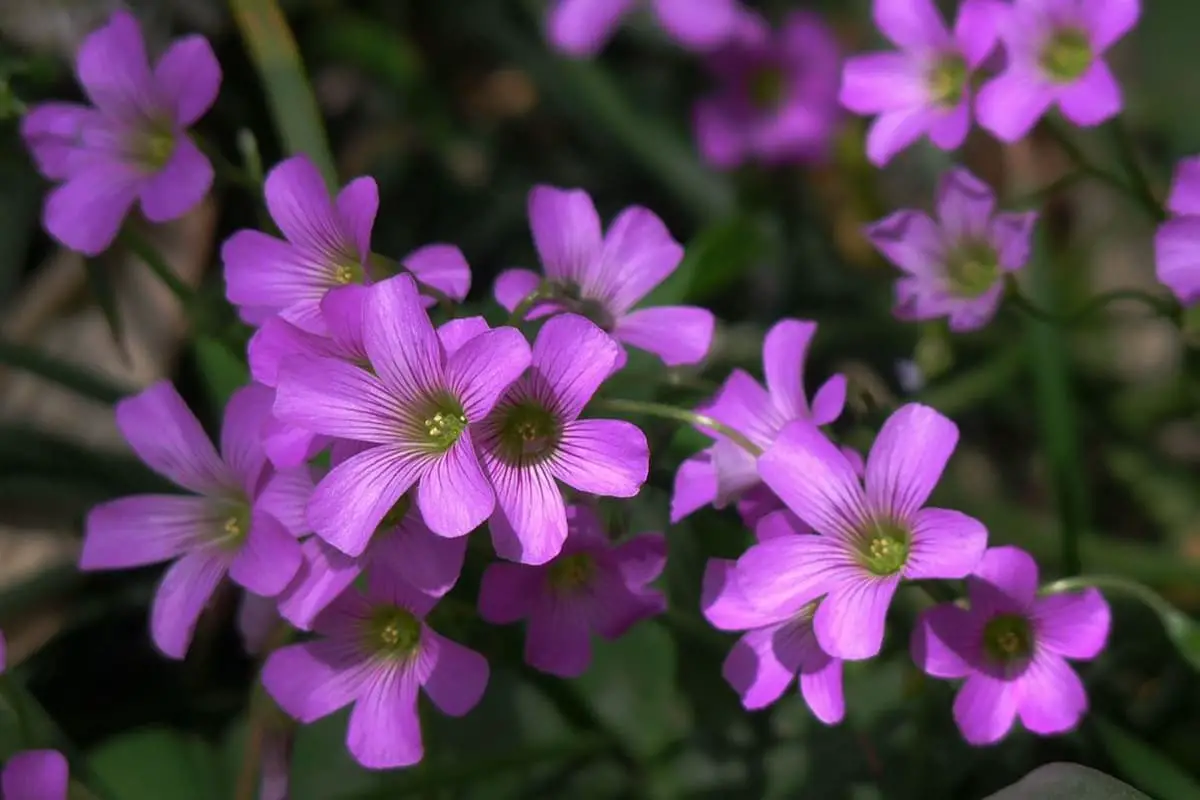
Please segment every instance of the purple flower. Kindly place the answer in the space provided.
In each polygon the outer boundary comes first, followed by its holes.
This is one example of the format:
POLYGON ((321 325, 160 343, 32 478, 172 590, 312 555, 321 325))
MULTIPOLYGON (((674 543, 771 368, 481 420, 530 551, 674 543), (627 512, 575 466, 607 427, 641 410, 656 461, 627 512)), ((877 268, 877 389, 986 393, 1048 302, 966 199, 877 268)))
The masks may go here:
POLYGON ((1029 260, 1033 227, 1037 220, 1037 212, 996 213, 993 190, 963 168, 954 168, 944 175, 939 185, 937 204, 938 223, 921 211, 902 210, 868 226, 864 232, 875 248, 907 274, 897 282, 895 314, 899 319, 924 320, 948 317, 950 330, 961 332, 975 330, 990 322, 1003 298, 1005 274, 1022 269, 1029 260))
POLYGON ((1068 119, 1080 126, 1095 126, 1117 115, 1124 104, 1119 84, 1100 56, 1134 27, 1140 15, 1140 0, 1015 0, 1001 20, 999 33, 1006 46, 1008 61, 1005 71, 982 87, 975 106, 980 125, 1007 143, 1022 139, 1054 103, 1068 119))
POLYGON ((287 713, 306 725, 353 703, 347 734, 348 749, 363 767, 385 769, 416 764, 424 756, 417 710, 417 693, 421 687, 441 712, 456 717, 467 713, 480 700, 488 680, 488 664, 479 654, 437 634, 423 621, 438 600, 411 588, 382 569, 371 573, 365 595, 352 588, 337 598, 312 624, 320 638, 279 649, 268 658, 262 673, 263 686, 287 713))
POLYGON ((533 346, 530 370, 509 388, 479 427, 478 439, 484 468, 496 491, 497 504, 490 523, 495 551, 500 557, 529 564, 543 564, 558 555, 567 536, 566 508, 558 480, 578 491, 602 496, 631 497, 638 493, 648 474, 649 454, 647 439, 637 426, 622 420, 578 419, 604 379, 610 375, 620 355, 620 346, 586 318, 567 313, 545 322, 533 346))
POLYGON ((86 37, 77 54, 76 73, 91 106, 58 102, 35 105, 23 119, 20 130, 39 170, 50 180, 62 182, 46 199, 43 222, 48 232, 63 245, 89 256, 106 251, 136 200, 149 221, 162 222, 181 217, 203 199, 212 184, 213 168, 185 131, 211 107, 217 96, 221 80, 221 69, 207 40, 195 34, 174 42, 151 70, 138 22, 130 13, 117 11, 107 24, 86 37))
MULTIPOLYGON (((557 0, 548 17, 548 36, 558 50, 573 56, 593 56, 600 50, 611 36, 622 19, 641 0, 557 0)), ((662 28, 680 43, 692 48, 703 50, 719 45, 730 35, 737 22, 738 6, 736 0, 649 0, 662 28)))
MULTIPOLYGON (((319 308, 322 299, 332 288, 369 282, 386 276, 372 275, 371 234, 379 204, 378 187, 373 178, 363 176, 348 183, 332 201, 320 172, 306 155, 297 155, 272 168, 265 181, 264 194, 269 213, 287 241, 253 230, 239 230, 223 244, 221 254, 225 272, 227 298, 250 324, 260 324, 275 313, 307 332, 327 334, 319 308)), ((429 245, 408 255, 402 263, 418 280, 459 301, 465 297, 470 283, 469 267, 458 249, 448 245, 429 245)), ((426 297, 425 306, 435 303, 426 297)))
POLYGON ((1200 303, 1200 155, 1183 160, 1177 167, 1167 206, 1168 210, 1178 216, 1163 223, 1159 228, 1155 238, 1157 278, 1174 293, 1185 307, 1200 303))
POLYGON ((661 220, 648 209, 634 206, 623 210, 603 236, 600 219, 590 198, 585 191, 538 186, 529 193, 529 216, 535 244, 543 265, 546 278, 526 269, 510 269, 498 276, 494 289, 496 300, 510 312, 545 282, 554 292, 556 300, 537 303, 528 315, 530 319, 562 311, 573 311, 587 317, 620 342, 658 355, 669 366, 697 363, 707 354, 713 336, 714 318, 709 310, 691 306, 674 306, 632 310, 635 305, 676 270, 683 256, 683 248, 672 237, 661 220))
POLYGON ((817 535, 778 537, 753 545, 737 562, 738 583, 744 596, 760 613, 784 616, 797 614, 811 602, 822 599, 812 619, 820 649, 839 659, 858 660, 872 657, 881 649, 887 609, 901 580, 963 578, 976 567, 986 547, 987 531, 979 521, 956 511, 924 507, 958 441, 956 425, 930 407, 909 403, 892 414, 879 433, 868 456, 863 482, 852 464, 809 420, 790 423, 758 462, 762 478, 798 517, 815 529, 817 535))
MULTIPOLYGON (((803 698, 818 719, 827 724, 835 724, 843 719, 842 661, 826 654, 817 643, 813 629, 813 618, 820 601, 814 601, 796 611, 773 613, 760 611, 743 595, 737 576, 736 561, 712 558, 705 569, 701 603, 706 618, 719 630, 746 632, 735 645, 723 665, 723 676, 741 697, 744 706, 750 710, 761 709, 775 703, 798 677, 803 698)), ((765 517, 758 525, 757 533, 761 541, 797 536, 813 536, 790 512, 780 511, 765 517)))
POLYGON ((634 623, 662 612, 666 606, 664 596, 646 585, 658 577, 665 565, 666 541, 661 534, 641 534, 614 547, 606 537, 594 512, 579 505, 568 509, 569 533, 560 553, 547 563, 539 566, 499 562, 490 565, 483 575, 479 596, 480 617, 493 624, 507 624, 526 619, 525 661, 538 670, 564 677, 576 677, 586 672, 591 660, 590 638, 593 631, 610 640, 621 637, 634 623))
MULTIPOLYGON (((735 369, 712 402, 697 411, 742 433, 761 449, 767 449, 788 423, 798 419, 812 420, 816 425, 825 425, 837 419, 843 410, 846 394, 846 378, 839 374, 826 381, 816 393, 810 408, 804 387, 804 367, 808 350, 818 328, 815 322, 786 319, 775 324, 764 337, 763 354, 766 389, 746 372, 735 369)), ((671 504, 671 521, 676 522, 702 507, 712 504, 720 507, 741 498, 749 503, 745 510, 752 511, 746 523, 753 527, 758 518, 782 506, 761 483, 755 457, 738 444, 716 432, 704 429, 715 441, 714 445, 681 465, 676 476, 671 504)))
POLYGON ((530 365, 530 348, 520 332, 507 326, 490 331, 482 318, 460 319, 436 332, 424 309, 414 279, 403 274, 370 287, 363 312, 363 341, 372 371, 336 358, 289 359, 280 371, 274 413, 282 422, 329 436, 373 445, 337 466, 320 481, 309 504, 308 519, 317 535, 349 556, 361 556, 384 517, 411 487, 417 486, 416 505, 429 528, 440 536, 464 536, 490 516, 495 504, 494 491, 479 462, 472 428, 486 417, 505 390, 530 365))
POLYGON ((874 15, 877 28, 901 51, 873 53, 846 60, 839 99, 846 108, 860 115, 879 115, 868 132, 867 151, 869 160, 880 167, 924 134, 942 150, 954 150, 963 144, 970 126, 971 76, 992 52, 997 40, 997 25, 1006 7, 994 0, 967 0, 962 4, 953 32, 949 31, 932 0, 874 0, 874 15))
POLYGON ((1018 716, 1026 729, 1042 735, 1066 732, 1076 726, 1089 705, 1083 684, 1066 660, 1092 660, 1104 649, 1110 626, 1110 609, 1098 590, 1038 596, 1038 568, 1030 554, 1011 546, 989 549, 968 581, 969 608, 943 603, 924 612, 913 635, 912 652, 918 666, 933 677, 965 680, 954 702, 954 717, 967 742, 978 745, 989 744, 1004 738, 1018 716))
POLYGON ((54 750, 32 750, 17 753, 9 758, 0 777, 3 798, 14 800, 67 800, 69 787, 69 772, 67 759, 59 752, 54 750))
POLYGON ((776 35, 759 15, 744 11, 737 35, 707 58, 709 67, 720 84, 717 93, 697 103, 693 117, 698 146, 705 159, 718 168, 729 169, 751 158, 770 163, 819 159, 825 155, 833 135, 839 111, 836 100, 840 59, 835 37, 818 15, 798 11, 789 15, 776 35))
POLYGON ((270 413, 270 391, 253 384, 236 392, 226 407, 219 454, 172 385, 165 380, 116 405, 117 423, 127 441, 146 465, 194 495, 141 495, 122 498, 95 506, 87 516, 80 566, 83 570, 122 569, 173 560, 158 588, 152 605, 151 632, 156 645, 170 658, 184 657, 198 618, 224 575, 258 595, 271 596, 281 593, 298 569, 302 557, 295 537, 305 532, 302 509, 310 486, 303 473, 274 473, 267 465, 259 434, 270 413))
MULTIPOLYGON (((316 615, 365 572, 384 570, 418 591, 438 598, 450 590, 458 580, 466 553, 466 537, 448 538, 431 533, 414 506, 411 491, 402 496, 381 522, 361 555, 349 556, 315 536, 302 545, 305 559, 293 582, 279 598, 279 613, 298 628, 309 629, 316 615)), ((331 465, 335 467, 369 447, 360 443, 337 442, 331 454, 331 465)))

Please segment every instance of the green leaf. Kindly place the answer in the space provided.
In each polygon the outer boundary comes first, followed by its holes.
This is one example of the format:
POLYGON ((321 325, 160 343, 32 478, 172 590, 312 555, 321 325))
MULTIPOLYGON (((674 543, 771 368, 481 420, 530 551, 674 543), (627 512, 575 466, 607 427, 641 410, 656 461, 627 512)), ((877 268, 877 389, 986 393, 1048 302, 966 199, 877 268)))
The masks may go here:
POLYGON ((227 800, 227 793, 221 789, 228 783, 219 754, 212 746, 198 737, 166 728, 149 728, 121 735, 109 740, 91 752, 89 761, 96 774, 119 800, 227 800))
POLYGON ((1053 763, 1038 768, 1017 783, 989 796, 986 800, 1076 800, 1151 800, 1145 794, 1099 771, 1075 764, 1053 763))
POLYGON ((1157 800, 1193 800, 1200 797, 1200 783, 1158 750, 1102 716, 1094 715, 1092 721, 1119 773, 1157 800))
POLYGON ((221 341, 207 336, 200 336, 194 343, 194 353, 210 399, 215 409, 223 409, 234 392, 250 382, 249 370, 246 362, 221 341))
POLYGON ((713 299, 731 287, 764 252, 765 242, 761 229, 751 217, 738 216, 731 219, 709 226, 692 239, 687 245, 684 258, 677 269, 639 304, 645 307, 686 303, 696 304, 713 299))
POLYGON ((35 349, 0 340, 0 364, 26 371, 56 383, 65 388, 103 403, 112 404, 133 393, 130 389, 113 383, 86 368, 43 354, 35 349))

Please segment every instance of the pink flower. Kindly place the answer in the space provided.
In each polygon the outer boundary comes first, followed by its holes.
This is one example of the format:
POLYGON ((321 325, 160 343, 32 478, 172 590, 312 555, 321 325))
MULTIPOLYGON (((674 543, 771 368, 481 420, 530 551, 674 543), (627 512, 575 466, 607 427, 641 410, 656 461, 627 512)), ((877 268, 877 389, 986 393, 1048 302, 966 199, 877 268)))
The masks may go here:
POLYGON ((54 750, 30 750, 13 754, 7 761, 0 776, 0 793, 4 798, 14 800, 68 800, 69 784, 69 771, 67 759, 59 752, 54 750))
POLYGON ((1177 216, 1162 223, 1155 236, 1157 278, 1174 293, 1185 307, 1200 303, 1200 155, 1183 160, 1177 167, 1172 188, 1167 203, 1168 210, 1177 216))
MULTIPOLYGON (((549 38, 557 49, 572 56, 593 56, 600 50, 611 36, 622 19, 640 0, 556 0, 547 20, 549 38)), ((736 23, 738 8, 737 0, 650 0, 646 4, 652 8, 664 30, 683 45, 702 50, 718 45, 729 36, 736 23)))

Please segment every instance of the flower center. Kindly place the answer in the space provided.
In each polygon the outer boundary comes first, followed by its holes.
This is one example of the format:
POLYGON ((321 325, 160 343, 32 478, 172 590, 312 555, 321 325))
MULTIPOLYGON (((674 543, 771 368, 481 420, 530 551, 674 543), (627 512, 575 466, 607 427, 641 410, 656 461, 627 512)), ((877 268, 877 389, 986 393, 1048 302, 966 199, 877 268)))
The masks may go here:
POLYGON ((876 520, 860 533, 859 560, 863 567, 876 576, 885 577, 894 575, 900 572, 906 564, 910 549, 911 534, 908 528, 890 520, 876 520))
POLYGON ((930 98, 933 103, 944 108, 952 108, 958 106, 963 100, 969 75, 965 59, 957 53, 950 53, 943 56, 936 61, 930 70, 927 79, 930 98))
POLYGON ((1041 54, 1040 63, 1042 68, 1053 81, 1060 83, 1070 83, 1082 77, 1091 67, 1095 57, 1089 40, 1085 32, 1072 28, 1066 28, 1057 32, 1046 44, 1041 54))
POLYGON ((249 532, 250 522, 250 509, 249 504, 243 501, 235 501, 229 503, 223 510, 225 516, 221 519, 215 538, 216 544, 223 548, 236 551, 243 545, 249 532))
POLYGON ((541 463, 554 453, 560 441, 562 428, 556 415, 533 398, 527 398, 507 405, 500 412, 498 435, 500 455, 509 463, 526 465, 541 463))
POLYGON ((555 294, 571 311, 587 318, 603 330, 610 333, 615 324, 615 318, 602 301, 596 299, 583 296, 581 288, 574 282, 565 282, 555 285, 555 294))
POLYGON ((999 614, 988 621, 983 628, 983 648, 990 660, 1003 666, 1026 660, 1033 653, 1033 633, 1028 621, 1024 616, 1013 614, 999 614))
POLYGON ((468 422, 461 404, 457 399, 447 392, 443 392, 430 399, 425 408, 424 412, 418 415, 420 432, 426 439, 429 450, 436 452, 445 452, 455 444, 467 426, 468 422))
POLYGON ((752 105, 758 110, 769 111, 778 108, 783 102, 787 87, 786 75, 779 66, 765 66, 751 72, 747 81, 746 91, 752 105))
POLYGON ((139 154, 141 160, 146 167, 153 171, 158 171, 165 166, 176 149, 177 141, 174 132, 169 128, 156 128, 147 133, 141 143, 139 154))
POLYGON ((976 298, 981 296, 994 286, 1000 275, 998 256, 993 246, 983 243, 970 243, 959 248, 951 254, 947 264, 947 279, 950 289, 955 295, 965 298, 976 298))
POLYGON ((338 263, 333 267, 332 276, 333 281, 339 285, 347 285, 353 283, 362 283, 364 280, 364 272, 362 266, 355 261, 348 255, 345 261, 338 263))
POLYGON ((574 592, 589 584, 595 572, 595 560, 591 554, 582 552, 560 557, 548 567, 548 581, 551 587, 560 592, 574 592))
POLYGON ((395 606, 381 606, 373 609, 364 626, 364 640, 369 650, 387 658, 397 659, 412 655, 419 647, 422 627, 421 622, 408 610, 395 606))

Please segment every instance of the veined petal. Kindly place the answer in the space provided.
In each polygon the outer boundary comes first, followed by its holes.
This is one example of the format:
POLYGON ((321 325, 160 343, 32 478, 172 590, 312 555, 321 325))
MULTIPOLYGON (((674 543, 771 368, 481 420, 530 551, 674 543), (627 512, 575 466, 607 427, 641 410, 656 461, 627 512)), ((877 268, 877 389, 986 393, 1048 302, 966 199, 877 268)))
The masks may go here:
POLYGON ((804 388, 804 367, 808 349, 817 330, 816 322, 786 319, 775 324, 766 334, 763 345, 763 361, 767 387, 776 406, 789 420, 809 415, 809 406, 804 388))
POLYGON ((396 669, 376 672, 368 682, 364 693, 358 697, 351 713, 347 735, 347 745, 351 753, 360 764, 370 769, 389 769, 413 765, 419 762, 424 755, 417 709, 417 684, 407 670, 396 669))
POLYGON ((335 201, 335 207, 340 230, 363 265, 368 261, 371 253, 371 235, 379 204, 379 192, 377 184, 373 177, 365 176, 350 181, 338 194, 335 201))
POLYGON ((312 333, 324 334, 323 325, 315 316, 319 311, 318 302, 333 284, 329 265, 309 252, 289 243, 255 230, 241 230, 234 233, 221 247, 227 300, 243 309, 261 307, 277 312, 301 306, 310 310, 289 315, 289 321, 312 333))
POLYGON ((167 570, 156 591, 151 610, 151 635, 158 648, 169 658, 182 659, 186 654, 198 619, 228 569, 228 554, 206 550, 197 550, 182 557, 167 570))
POLYGON ((564 423, 576 419, 606 378, 611 374, 620 354, 620 348, 612 338, 588 319, 575 314, 562 314, 551 319, 544 324, 533 345, 531 364, 534 374, 543 378, 551 397, 543 398, 564 423))
POLYGON ((989 187, 965 169, 956 168, 947 172, 939 183, 937 203, 939 220, 949 241, 956 243, 983 239, 988 236, 990 222, 995 208, 995 195, 989 187))
POLYGON ((507 464, 488 453, 483 459, 496 495, 496 508, 490 523, 493 545, 499 557, 526 564, 541 565, 559 555, 567 536, 566 510, 561 492, 546 464, 514 465, 507 464))
POLYGON ((798 420, 785 427, 771 447, 758 459, 759 471, 763 480, 784 502, 789 508, 818 532, 828 536, 843 537, 850 535, 859 521, 867 515, 864 493, 857 474, 846 458, 809 420, 798 420))
POLYGON ((399 400, 370 372, 340 360, 328 358, 311 359, 291 358, 281 366, 273 412, 280 421, 308 430, 350 440, 379 444, 399 442, 403 439, 402 414, 399 400))
POLYGON ((253 335, 247 347, 247 355, 252 377, 261 384, 272 387, 277 385, 279 372, 282 362, 290 357, 317 358, 328 358, 340 355, 332 339, 308 332, 277 316, 273 316, 265 321, 253 335))
POLYGON ((375 670, 368 660, 344 642, 325 638, 284 647, 269 655, 262 672, 263 686, 280 707, 301 723, 307 724, 322 718, 348 705, 365 692, 375 670))
POLYGON ((972 664, 978 661, 981 638, 981 631, 972 614, 965 609, 950 603, 943 603, 922 612, 911 636, 911 651, 914 662, 921 670, 934 677, 948 679, 964 678, 972 672, 972 664))
POLYGON ((411 511, 396 530, 373 541, 367 554, 372 564, 379 564, 392 571, 415 589, 439 598, 453 588, 459 577, 465 557, 467 542, 466 537, 448 538, 434 534, 415 511, 411 511))
POLYGON ((307 466, 273 471, 254 503, 255 509, 269 514, 283 524, 292 536, 297 538, 311 531, 307 522, 307 504, 315 485, 312 472, 307 466))
POLYGON ((93 507, 87 516, 79 567, 84 570, 120 569, 157 563, 178 557, 206 541, 225 519, 220 510, 208 498, 166 495, 139 495, 120 498, 93 507))
POLYGON ((478 602, 480 617, 491 624, 512 624, 530 615, 536 596, 544 590, 544 571, 528 565, 502 562, 491 563, 486 569, 481 579, 478 602))
POLYGON ((672 236, 660 218, 647 208, 634 206, 622 211, 613 221, 606 232, 602 251, 592 273, 588 274, 588 283, 595 292, 606 300, 606 306, 619 316, 631 308, 675 271, 682 259, 684 252, 682 247, 672 236))
POLYGON ((159 381, 137 395, 120 401, 115 408, 116 422, 126 440, 144 463, 182 487, 201 494, 225 493, 238 486, 238 482, 218 456, 209 438, 181 397, 169 381, 159 381))
POLYGON ((208 111, 217 98, 222 76, 220 65, 207 39, 199 34, 175 40, 158 61, 153 70, 153 80, 159 96, 163 101, 171 105, 173 120, 180 127, 189 127, 208 111))
POLYGON ((238 480, 247 497, 253 497, 258 493, 260 480, 267 462, 263 444, 266 423, 272 419, 272 408, 275 392, 260 384, 250 384, 234 392, 226 406, 221 431, 220 446, 222 459, 238 480))
POLYGON ((551 474, 578 491, 604 496, 629 497, 636 495, 648 476, 649 452, 646 437, 638 427, 626 421, 584 419, 565 424, 556 456, 549 462, 551 474))
POLYGON ((989 548, 979 560, 967 585, 969 598, 973 609, 984 612, 1000 604, 1006 610, 1028 611, 1034 603, 1039 583, 1038 566, 1032 556, 1024 550, 1011 546, 989 548))
POLYGON ((832 588, 814 615, 813 625, 820 648, 831 656, 845 660, 863 660, 875 656, 881 649, 885 629, 886 613, 899 583, 899 577, 879 578, 870 577, 864 572, 852 579, 844 579, 832 588))
POLYGON ((463 716, 476 706, 483 694, 489 677, 488 663, 481 654, 428 630, 422 638, 422 648, 436 648, 436 661, 424 684, 425 691, 439 710, 450 716, 463 716))
POLYGON ((229 565, 229 575, 234 582, 261 596, 272 597, 283 591, 293 579, 301 565, 302 557, 299 544, 281 523, 266 513, 259 512, 254 514, 245 541, 229 565))
POLYGON ((462 432, 453 446, 443 454, 429 460, 427 470, 422 476, 417 488, 417 505, 428 528, 439 536, 454 537, 465 535, 484 522, 493 512, 496 500, 493 488, 484 473, 469 429, 462 432))
POLYGON ((1019 690, 1017 713, 1026 729, 1041 735, 1050 735, 1066 732, 1076 727, 1088 708, 1087 694, 1079 677, 1064 659, 1056 655, 1046 653, 1037 655, 1018 680, 1019 690))
POLYGON ((323 254, 332 261, 339 250, 348 250, 352 243, 345 240, 327 185, 315 165, 307 155, 300 154, 282 161, 269 171, 264 182, 264 195, 266 204, 272 218, 290 243, 323 254))
POLYGON ((892 414, 884 424, 873 445, 867 459, 865 483, 868 501, 876 513, 889 513, 900 519, 906 519, 920 508, 932 492, 957 444, 958 430, 954 423, 931 407, 918 404, 907 404, 892 414))
POLYGON ((492 330, 483 317, 477 316, 475 317, 457 318, 446 321, 437 328, 438 337, 448 358, 452 357, 466 343, 483 333, 492 330))
POLYGON ((1098 590, 1090 588, 1080 592, 1054 594, 1038 598, 1034 602, 1031 616, 1038 646, 1053 654, 1066 658, 1086 660, 1094 658, 1103 650, 1107 642, 1111 624, 1111 614, 1108 604, 1098 590))
POLYGON ((930 508, 918 511, 913 522, 912 537, 908 560, 903 574, 909 580, 932 579, 956 579, 965 577, 978 567, 987 545, 987 528, 976 519, 958 511, 930 508))
POLYGON ((278 605, 280 615, 301 630, 309 630, 318 614, 327 608, 362 573, 364 559, 347 556, 317 537, 312 537, 301 545, 303 560, 291 585, 283 592, 278 605))
MULTIPOLYGON (((600 219, 590 197, 585 191, 577 189, 566 190, 540 184, 532 189, 528 198, 528 214, 535 245, 542 262, 546 277, 580 284, 600 253, 603 244, 600 219)), ((554 19, 559 19, 567 13, 566 5, 581 7, 590 0, 568 0, 555 13, 554 19)), ((612 0, 605 0, 605 5, 614 6, 612 0)))
POLYGON ((740 697, 745 708, 755 710, 767 707, 779 699, 796 678, 796 672, 781 662, 775 652, 773 641, 777 631, 784 623, 753 630, 738 640, 723 663, 722 675, 740 697))
POLYGON ((454 300, 461 301, 467 297, 471 283, 470 266, 459 248, 446 244, 431 244, 413 251, 402 259, 402 265, 412 273, 420 284, 434 288, 454 300))
POLYGON ((1016 717, 1018 695, 1014 684, 981 672, 970 674, 955 699, 953 710, 955 721, 967 742, 976 745, 985 745, 999 741, 1009 732, 1016 717))
POLYGON ((360 453, 335 467, 318 484, 309 503, 308 520, 315 533, 327 542, 348 555, 357 556, 362 554, 379 524, 399 499, 430 467, 430 458, 396 448, 380 445, 360 453))
POLYGON ((369 290, 365 285, 349 284, 332 289, 323 296, 320 306, 321 314, 331 339, 338 350, 337 354, 340 358, 364 362, 368 359, 364 339, 365 311, 369 290))
POLYGON ((586 672, 591 660, 590 632, 586 605, 577 598, 561 597, 549 593, 538 596, 528 619, 524 652, 526 662, 536 669, 561 677, 577 677, 586 672))
POLYGON ((665 306, 636 310, 620 318, 613 331, 613 336, 623 343, 641 349, 659 356, 667 366, 694 364, 703 360, 710 349, 715 325, 715 316, 707 309, 690 306, 665 306))
POLYGON ((741 594, 752 607, 776 620, 796 614, 807 604, 821 597, 841 584, 858 576, 860 572, 850 555, 839 542, 826 536, 813 535, 775 538, 753 545, 738 559, 734 579, 741 594))
POLYGON ((430 392, 442 388, 444 373, 444 356, 435 330, 425 310, 412 276, 401 274, 372 286, 366 302, 364 340, 371 365, 385 386, 391 391, 406 399, 422 398, 430 392))
POLYGON ((531 351, 523 335, 516 328, 502 327, 478 335, 463 344, 447 363, 445 372, 448 386, 461 403, 468 421, 477 423, 488 414, 503 393, 530 365, 531 351))

